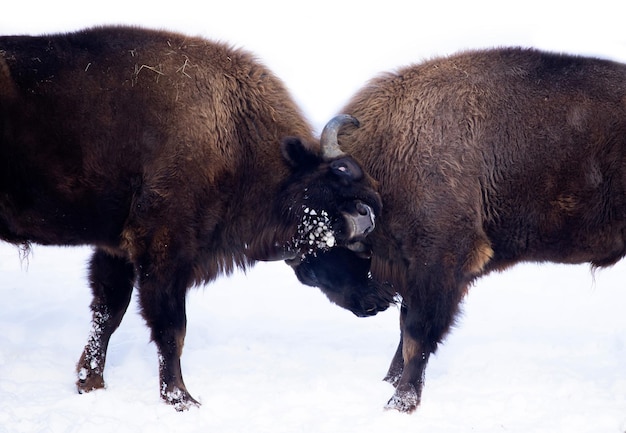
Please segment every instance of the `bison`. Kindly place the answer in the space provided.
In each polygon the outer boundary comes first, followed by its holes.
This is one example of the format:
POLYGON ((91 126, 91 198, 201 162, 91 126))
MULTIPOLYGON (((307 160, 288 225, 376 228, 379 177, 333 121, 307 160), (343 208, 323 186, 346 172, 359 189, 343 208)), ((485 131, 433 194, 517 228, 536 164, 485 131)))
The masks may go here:
POLYGON ((365 296, 382 311, 397 292, 401 297, 400 320, 401 340, 385 379, 397 387, 387 407, 410 413, 419 405, 427 362, 454 322, 462 298, 476 278, 521 262, 591 263, 594 268, 609 266, 620 260, 626 252, 626 65, 606 60, 543 52, 533 49, 505 48, 465 52, 445 58, 437 58, 376 77, 353 97, 343 111, 360 119, 360 129, 346 128, 339 136, 340 147, 359 160, 380 184, 383 209, 373 233, 356 249, 337 247, 293 264, 302 283, 321 286, 333 300, 365 296), (348 273, 335 283, 343 268, 348 273))
POLYGON ((109 339, 121 321, 136 285, 142 313, 158 351, 160 396, 179 411, 198 404, 184 385, 180 363, 186 327, 185 298, 189 287, 209 282, 219 275, 252 265, 256 261, 307 257, 334 246, 358 245, 374 226, 374 217, 381 209, 375 183, 356 161, 336 146, 337 130, 354 119, 342 115, 328 123, 319 142, 281 81, 249 53, 222 44, 180 34, 129 27, 100 27, 68 34, 0 37, 0 239, 27 249, 33 243, 48 245, 92 245, 95 249, 89 265, 89 281, 93 295, 91 331, 77 366, 77 388, 80 393, 104 387, 103 373, 109 339))

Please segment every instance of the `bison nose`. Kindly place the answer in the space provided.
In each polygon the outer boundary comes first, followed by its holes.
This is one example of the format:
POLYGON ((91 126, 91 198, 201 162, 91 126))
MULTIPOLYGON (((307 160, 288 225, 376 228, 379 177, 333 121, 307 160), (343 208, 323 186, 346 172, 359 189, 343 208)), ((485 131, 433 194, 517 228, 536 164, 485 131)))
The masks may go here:
POLYGON ((348 236, 350 240, 357 240, 362 239, 370 233, 375 227, 375 217, 373 209, 368 205, 359 201, 356 205, 354 213, 346 213, 345 216, 348 228, 348 236))

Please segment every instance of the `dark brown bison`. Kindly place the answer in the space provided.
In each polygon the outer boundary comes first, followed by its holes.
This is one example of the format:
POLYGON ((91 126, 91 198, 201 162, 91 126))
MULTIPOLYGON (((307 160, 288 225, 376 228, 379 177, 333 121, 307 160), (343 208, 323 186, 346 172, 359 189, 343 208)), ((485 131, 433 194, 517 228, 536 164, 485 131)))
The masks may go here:
POLYGON ((386 308, 388 298, 396 292, 402 297, 400 320, 401 341, 386 377, 397 388, 387 407, 410 413, 419 405, 427 362, 454 322, 460 303, 470 284, 478 277, 523 261, 571 263, 590 262, 593 267, 611 266, 626 254, 626 65, 603 60, 547 53, 528 49, 499 49, 471 52, 432 60, 377 77, 355 95, 344 111, 360 119, 362 127, 339 135, 340 147, 359 160, 379 183, 384 206, 375 230, 359 248, 334 248, 295 264, 298 277, 307 284, 318 285, 337 299, 357 297, 365 291, 379 310, 386 308), (340 271, 335 257, 341 256, 341 266, 350 274, 333 283, 340 271), (377 299, 368 286, 375 286, 383 292, 377 299))
POLYGON ((227 46, 177 34, 113 26, 60 35, 36 37, 20 36, 0 37, 0 239, 27 248, 31 242, 48 245, 94 245, 89 278, 93 295, 91 333, 77 367, 79 393, 104 387, 103 372, 109 338, 123 319, 134 284, 138 287, 141 310, 159 352, 160 396, 179 410, 197 404, 184 385, 180 364, 186 325, 185 298, 189 286, 205 283, 238 267, 247 267, 256 261, 297 257, 301 260, 335 245, 357 245, 372 228, 381 203, 372 180, 349 155, 343 154, 336 144, 337 129, 353 119, 342 115, 328 124, 320 146, 281 81, 249 54, 227 46))

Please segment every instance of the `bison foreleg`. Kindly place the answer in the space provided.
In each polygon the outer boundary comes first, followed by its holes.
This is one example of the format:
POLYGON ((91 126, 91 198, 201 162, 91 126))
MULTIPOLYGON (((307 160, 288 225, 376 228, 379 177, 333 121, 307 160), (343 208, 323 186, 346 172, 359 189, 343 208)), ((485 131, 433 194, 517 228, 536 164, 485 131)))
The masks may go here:
POLYGON ((180 359, 182 351, 184 336, 184 327, 182 333, 179 337, 173 336, 172 340, 168 339, 155 341, 157 345, 159 353, 160 396, 167 403, 171 405, 178 411, 183 411, 195 406, 200 406, 199 402, 193 398, 187 390, 183 380, 180 359))
POLYGON ((404 366, 404 362, 402 354, 403 345, 402 342, 402 336, 400 342, 392 360, 389 368, 383 380, 391 384, 395 387, 397 387, 403 372, 404 366))
POLYGON ((419 405, 424 381, 425 369, 429 358, 430 352, 425 349, 425 345, 420 344, 412 338, 404 336, 400 346, 404 360, 401 375, 397 381, 396 386, 396 391, 385 407, 387 409, 394 409, 403 412, 409 413, 415 410, 419 405))
POLYGON ((388 371, 383 380, 391 384, 395 387, 399 386, 398 385, 404 369, 403 348, 403 333, 405 318, 407 313, 407 309, 405 305, 402 305, 400 312, 400 331, 401 329, 400 341, 389 368, 388 371))
MULTIPOLYGON (((406 304, 402 306, 400 320, 402 335, 400 344, 392 362, 387 378, 396 386, 396 391, 385 407, 408 413, 414 411, 420 403, 426 368, 430 355, 435 352, 438 344, 443 338, 452 324, 465 289, 463 285, 458 285, 458 290, 444 287, 438 284, 432 287, 425 286, 423 292, 416 291, 420 294, 412 299, 408 299, 406 304), (422 297, 423 293, 428 293, 428 296, 422 297)), ((434 281, 446 281, 442 278, 434 281)))
POLYGON ((401 339, 385 379, 396 387, 396 391, 385 407, 387 409, 393 409, 403 412, 409 413, 416 409, 420 402, 425 370, 429 354, 425 349, 425 345, 418 342, 412 335, 414 330, 406 330, 407 317, 409 314, 409 310, 406 305, 402 305, 401 310, 400 319, 401 339))
POLYGON ((151 337, 157 347, 159 363, 160 393, 163 400, 179 411, 187 410, 191 407, 200 405, 188 392, 183 380, 180 360, 183 348, 186 330, 186 314, 185 301, 190 272, 182 266, 152 266, 145 264, 142 268, 139 287, 140 301, 143 316, 151 331, 151 337))
POLYGON ((121 322, 129 304, 133 287, 134 277, 134 267, 126 260, 119 257, 114 257, 98 249, 92 257, 90 264, 90 281, 93 297, 91 305, 92 314, 91 329, 87 343, 77 365, 77 388, 79 393, 87 392, 105 387, 103 375, 107 350, 110 338, 121 322))

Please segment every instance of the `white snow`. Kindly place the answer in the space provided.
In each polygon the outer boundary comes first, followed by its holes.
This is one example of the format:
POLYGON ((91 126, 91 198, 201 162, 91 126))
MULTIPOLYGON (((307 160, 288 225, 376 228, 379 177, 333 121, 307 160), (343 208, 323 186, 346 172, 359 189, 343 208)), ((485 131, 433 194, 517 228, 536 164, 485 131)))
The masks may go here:
POLYGON ((76 394, 74 368, 89 333, 89 290, 86 286, 84 264, 90 250, 36 247, 27 265, 20 262, 16 248, 0 244, 0 272, 2 276, 0 318, 0 431, 13 432, 136 432, 208 431, 231 432, 376 432, 404 428, 419 432, 479 431, 484 432, 624 432, 626 428, 626 314, 626 291, 622 284, 626 263, 592 275, 585 266, 523 265, 481 280, 470 292, 457 327, 429 363, 421 408, 411 416, 382 410, 393 389, 381 380, 398 343, 397 308, 391 309, 372 318, 360 319, 328 302, 317 289, 299 285, 289 268, 282 263, 260 264, 248 273, 221 279, 211 286, 191 291, 188 300, 188 333, 182 361, 186 385, 203 407, 179 414, 159 400, 157 353, 133 302, 118 332, 112 337, 105 373, 107 389, 82 395, 76 394))
POLYGON ((294 247, 301 251, 302 256, 309 255, 315 255, 317 251, 326 250, 333 247, 336 241, 330 218, 327 211, 323 210, 317 211, 304 205, 303 214, 297 229, 297 236, 293 239, 294 247))
MULTIPOLYGON (((290 432, 509 432, 626 433, 626 263, 591 274, 587 266, 524 265, 480 280, 470 292, 457 326, 429 363, 421 407, 411 416, 382 410, 393 390, 382 380, 399 340, 397 308, 362 320, 331 304, 317 289, 300 285, 289 268, 282 263, 260 264, 245 275, 239 273, 189 293, 188 302, 188 333, 182 361, 186 387, 203 406, 180 414, 160 401, 157 353, 134 300, 120 328, 111 339, 105 373, 108 388, 80 396, 75 389, 75 365, 89 336, 90 296, 84 269, 89 250, 36 247, 23 261, 17 248, 0 244, 0 432, 116 432, 290 432)), ((626 61, 626 34, 618 4, 609 0, 582 3, 532 0, 514 3, 490 0, 409 2, 398 0, 379 2, 323 0, 305 3, 279 0, 205 2, 182 0, 173 3, 112 1, 87 4, 70 0, 34 1, 3 4, 0 16, 0 34, 70 31, 97 24, 126 23, 165 28, 225 40, 253 51, 284 80, 318 131, 365 81, 379 72, 434 56, 474 47, 523 45, 626 61)))

